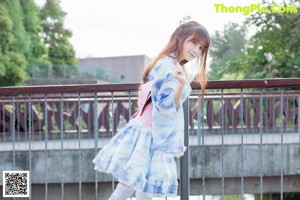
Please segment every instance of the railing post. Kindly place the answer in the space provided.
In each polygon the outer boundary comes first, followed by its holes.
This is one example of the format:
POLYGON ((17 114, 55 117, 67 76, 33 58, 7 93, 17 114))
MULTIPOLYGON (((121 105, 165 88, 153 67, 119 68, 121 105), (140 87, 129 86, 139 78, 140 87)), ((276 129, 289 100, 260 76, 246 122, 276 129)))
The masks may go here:
POLYGON ((180 199, 185 200, 189 200, 190 187, 189 174, 189 159, 190 155, 189 146, 189 105, 189 99, 188 99, 184 102, 183 106, 184 114, 184 143, 187 148, 184 155, 181 157, 180 162, 180 199))

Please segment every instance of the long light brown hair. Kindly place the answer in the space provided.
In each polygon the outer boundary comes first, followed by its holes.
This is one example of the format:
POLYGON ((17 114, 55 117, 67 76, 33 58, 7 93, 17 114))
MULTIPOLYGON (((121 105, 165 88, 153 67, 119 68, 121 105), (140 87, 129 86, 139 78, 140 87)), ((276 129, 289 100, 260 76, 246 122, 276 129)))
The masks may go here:
MULTIPOLYGON (((158 60, 165 56, 173 54, 178 58, 182 50, 183 44, 188 37, 192 38, 189 40, 194 40, 198 42, 203 48, 203 50, 200 55, 197 59, 197 64, 200 68, 196 76, 197 82, 201 85, 200 102, 202 101, 207 83, 206 72, 206 63, 208 51, 210 44, 210 37, 208 32, 205 27, 197 22, 193 21, 189 21, 180 25, 174 32, 171 36, 169 41, 165 47, 158 55, 145 69, 142 76, 142 80, 141 84, 147 83, 147 78, 150 72, 158 60)), ((188 61, 184 60, 179 63, 183 66, 188 61)), ((201 105, 197 101, 196 108, 197 108, 201 105)))

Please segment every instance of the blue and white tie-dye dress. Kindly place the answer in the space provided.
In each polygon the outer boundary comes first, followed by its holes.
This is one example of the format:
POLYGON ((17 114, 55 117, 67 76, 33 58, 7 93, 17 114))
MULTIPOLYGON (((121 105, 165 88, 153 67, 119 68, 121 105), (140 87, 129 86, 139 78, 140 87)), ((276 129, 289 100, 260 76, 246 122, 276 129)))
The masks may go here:
POLYGON ((177 109, 173 93, 179 81, 173 75, 173 71, 176 65, 176 59, 168 56, 162 58, 155 64, 148 77, 149 81, 154 80, 151 90, 151 96, 153 105, 152 120, 152 127, 148 126, 138 119, 132 119, 113 137, 109 143, 102 148, 93 160, 95 170, 106 173, 110 173, 121 182, 146 195, 151 197, 160 196, 177 196, 177 185, 178 187, 176 165, 174 157, 181 157, 186 149, 183 142, 184 126, 183 109, 182 104, 189 96, 191 92, 190 84, 186 82, 182 95, 180 104, 177 109))

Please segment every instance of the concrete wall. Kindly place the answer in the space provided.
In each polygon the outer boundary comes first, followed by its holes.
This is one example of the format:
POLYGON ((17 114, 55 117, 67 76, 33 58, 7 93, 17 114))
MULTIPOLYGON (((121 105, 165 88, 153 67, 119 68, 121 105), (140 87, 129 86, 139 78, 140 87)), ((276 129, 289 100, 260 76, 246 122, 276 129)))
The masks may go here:
MULTIPOLYGON (((65 195, 73 199, 78 196, 79 180, 79 173, 81 169, 82 195, 86 195, 84 199, 93 199, 95 195, 95 172, 91 161, 97 152, 93 149, 85 149, 80 152, 76 149, 72 150, 64 150, 64 155, 63 159, 64 165, 64 171, 61 164, 62 158, 61 151, 53 150, 48 150, 47 170, 49 193, 49 199, 58 199, 56 194, 49 191, 60 191, 62 176, 64 181, 65 195), (81 163, 79 160, 79 152, 81 155, 81 163)), ((281 147, 283 147, 284 187, 284 191, 289 192, 299 192, 300 184, 300 144, 290 144, 286 145, 274 144, 263 145, 262 153, 263 159, 263 176, 264 192, 280 192, 281 152, 281 147)), ((191 194, 202 194, 202 179, 205 177, 205 181, 206 195, 210 194, 221 195, 222 183, 221 178, 222 158, 222 146, 205 146, 204 159, 201 157, 203 148, 194 145, 190 149, 190 160, 191 194)), ((230 194, 240 193, 241 183, 241 172, 240 174, 241 160, 240 156, 241 150, 241 145, 231 145, 229 146, 224 146, 224 169, 225 193, 230 194)), ((243 161, 244 167, 244 171, 243 175, 245 184, 245 193, 260 193, 260 145, 243 145, 244 156, 243 161)), ((33 199, 43 199, 46 173, 45 164, 45 151, 31 151, 31 179, 32 183, 33 199)), ((107 199, 112 190, 112 176, 105 174, 101 174, 97 172, 99 185, 98 188, 98 194, 102 197, 99 199, 107 199)), ((17 151, 15 155, 16 159, 15 170, 29 170, 28 164, 30 158, 28 151, 17 151)), ((1 158, 0 171, 13 169, 12 152, 0 152, 1 158)), ((177 160, 178 169, 179 174, 179 160, 177 160)), ((2 186, 2 175, 0 182, 2 186)))
POLYGON ((102 68, 114 75, 117 79, 120 79, 122 83, 126 83, 139 82, 141 81, 141 76, 144 69, 151 61, 152 60, 148 57, 144 55, 136 55, 134 56, 127 56, 113 57, 93 58, 89 58, 79 59, 80 67, 89 66, 93 66, 102 68))

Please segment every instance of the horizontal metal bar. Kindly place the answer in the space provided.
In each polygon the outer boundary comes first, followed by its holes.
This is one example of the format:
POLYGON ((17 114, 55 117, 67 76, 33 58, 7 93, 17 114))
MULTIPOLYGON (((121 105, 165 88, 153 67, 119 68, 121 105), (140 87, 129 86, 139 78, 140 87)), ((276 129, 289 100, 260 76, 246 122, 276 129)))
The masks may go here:
MULTIPOLYGON (((140 83, 128 83, 124 84, 96 84, 74 85, 66 85, 52 86, 54 85, 46 86, 33 86, 11 87, 4 87, 0 88, 0 94, 4 96, 6 95, 27 94, 40 94, 63 93, 72 93, 77 92, 84 93, 107 92, 135 91, 137 91, 140 83)), ((249 80, 235 80, 213 81, 208 81, 207 88, 205 89, 230 89, 253 88, 270 88, 279 87, 283 88, 290 87, 300 87, 300 78, 287 78, 283 79, 271 79, 249 80)), ((199 84, 194 81, 191 85, 193 89, 199 89, 201 88, 199 84)))

